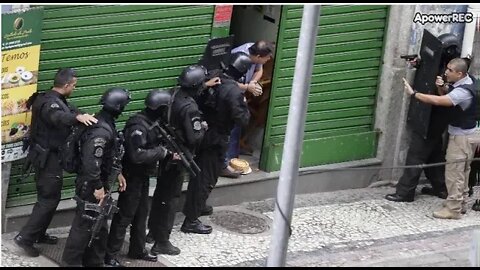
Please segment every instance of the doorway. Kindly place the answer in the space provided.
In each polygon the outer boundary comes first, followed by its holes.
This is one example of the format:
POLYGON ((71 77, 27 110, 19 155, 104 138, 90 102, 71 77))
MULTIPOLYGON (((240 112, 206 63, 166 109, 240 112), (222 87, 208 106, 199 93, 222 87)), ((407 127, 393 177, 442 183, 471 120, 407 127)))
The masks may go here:
POLYGON ((275 50, 278 34, 282 5, 234 5, 230 27, 230 34, 234 36, 233 49, 246 43, 254 42, 260 40, 270 41, 274 46, 274 50, 272 58, 263 65, 263 74, 259 82, 262 85, 263 91, 262 95, 255 97, 249 93, 245 93, 251 115, 249 126, 243 130, 240 142, 240 158, 248 161, 253 171, 258 170, 266 123, 273 76, 275 57, 275 50))

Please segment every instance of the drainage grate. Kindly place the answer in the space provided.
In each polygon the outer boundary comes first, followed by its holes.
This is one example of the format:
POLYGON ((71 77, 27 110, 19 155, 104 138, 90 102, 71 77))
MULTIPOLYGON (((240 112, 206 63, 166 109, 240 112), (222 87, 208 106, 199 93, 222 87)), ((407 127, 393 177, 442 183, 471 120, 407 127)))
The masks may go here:
POLYGON ((243 234, 255 234, 262 233, 268 230, 270 227, 267 221, 263 218, 259 217, 249 214, 241 212, 225 210, 215 210, 213 214, 210 216, 210 220, 215 224, 224 228, 231 231, 243 234))
MULTIPOLYGON (((61 265, 61 259, 67 238, 59 238, 57 245, 38 244, 36 245, 40 251, 41 254, 53 260, 59 265, 61 265)), ((150 262, 142 260, 135 260, 131 259, 126 256, 128 250, 129 242, 124 242, 122 249, 118 258, 121 264, 127 267, 166 267, 165 265, 159 262, 150 262)))

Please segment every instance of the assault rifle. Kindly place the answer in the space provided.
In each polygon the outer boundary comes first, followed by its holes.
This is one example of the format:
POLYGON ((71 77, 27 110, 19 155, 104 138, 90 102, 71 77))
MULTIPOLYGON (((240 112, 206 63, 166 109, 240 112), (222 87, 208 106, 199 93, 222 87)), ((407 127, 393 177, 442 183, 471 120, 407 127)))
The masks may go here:
POLYGON ((193 156, 189 149, 184 146, 179 136, 175 132, 171 126, 167 124, 161 123, 159 121, 155 121, 155 123, 149 129, 158 128, 163 139, 167 144, 167 148, 169 148, 172 152, 176 153, 180 156, 180 160, 183 166, 188 170, 190 174, 194 177, 202 171, 198 166, 194 160, 193 156), (176 143, 178 139, 181 143, 176 143))
POLYGON ((115 154, 113 158, 112 170, 107 180, 109 184, 115 181, 122 170, 122 160, 125 153, 124 142, 124 137, 123 132, 119 131, 118 136, 115 141, 115 154))
MULTIPOLYGON (((94 221, 94 223, 91 229, 91 236, 88 245, 90 247, 95 239, 98 239, 98 234, 105 220, 111 219, 115 213, 117 213, 119 209, 116 205, 117 205, 117 201, 112 198, 110 189, 106 191, 105 197, 103 199, 101 204, 86 202, 76 195, 75 194, 74 200, 78 202, 81 206, 83 203, 83 213, 81 217, 89 220, 94 221), (92 211, 96 213, 95 215, 88 215, 85 211, 92 211)), ((118 136, 115 140, 115 154, 113 159, 112 170, 110 174, 107 179, 109 186, 116 180, 122 169, 122 165, 121 163, 124 153, 125 153, 123 144, 124 140, 123 132, 118 132, 118 136)))
POLYGON ((90 247, 95 239, 98 239, 98 234, 102 226, 105 221, 112 218, 113 214, 117 213, 119 209, 116 205, 117 201, 112 198, 110 191, 107 191, 100 205, 96 203, 92 203, 84 201, 75 194, 74 200, 83 205, 83 212, 90 211, 97 212, 97 216, 92 216, 85 213, 81 217, 93 221, 94 223, 91 229, 91 236, 88 245, 90 247))

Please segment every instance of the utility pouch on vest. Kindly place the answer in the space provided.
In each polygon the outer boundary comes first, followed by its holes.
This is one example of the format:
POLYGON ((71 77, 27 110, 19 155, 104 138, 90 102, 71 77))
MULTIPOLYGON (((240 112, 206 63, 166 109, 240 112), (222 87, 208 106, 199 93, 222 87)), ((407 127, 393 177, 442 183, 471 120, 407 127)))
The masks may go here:
POLYGON ((43 169, 45 166, 48 156, 49 150, 42 147, 38 144, 33 144, 27 156, 27 159, 31 162, 34 167, 34 168, 38 168, 43 169))

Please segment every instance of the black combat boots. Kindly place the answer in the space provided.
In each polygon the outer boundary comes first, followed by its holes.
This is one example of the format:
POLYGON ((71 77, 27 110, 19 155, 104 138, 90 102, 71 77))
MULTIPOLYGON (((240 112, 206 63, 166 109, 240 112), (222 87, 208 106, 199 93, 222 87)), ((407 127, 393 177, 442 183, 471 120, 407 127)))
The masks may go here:
POLYGON ((38 239, 35 243, 41 243, 53 245, 57 244, 58 240, 58 237, 52 236, 46 233, 38 239))
POLYGON ((38 257, 40 254, 39 250, 32 245, 34 244, 26 240, 19 234, 14 238, 14 242, 25 251, 28 256, 33 257, 38 257))
POLYGON ((181 227, 181 231, 187 233, 207 234, 210 234, 212 231, 212 227, 208 225, 205 225, 198 219, 191 221, 188 219, 186 217, 181 227))
POLYGON ((172 255, 176 255, 180 254, 180 249, 172 245, 170 241, 166 240, 168 241, 162 242, 155 242, 155 243, 151 250, 151 253, 155 255, 161 254, 172 255))

